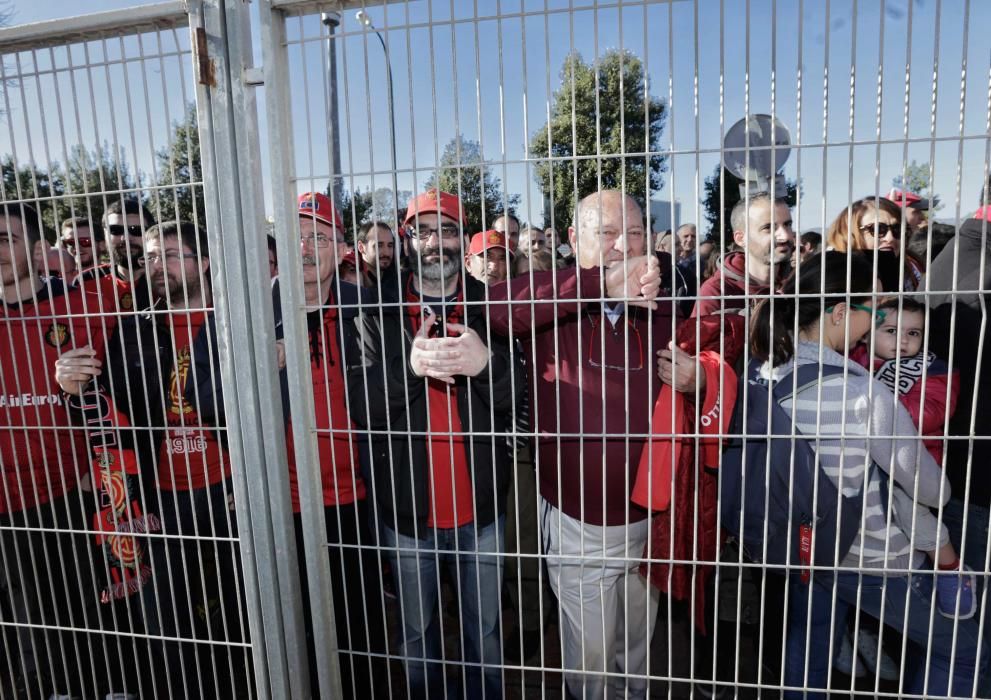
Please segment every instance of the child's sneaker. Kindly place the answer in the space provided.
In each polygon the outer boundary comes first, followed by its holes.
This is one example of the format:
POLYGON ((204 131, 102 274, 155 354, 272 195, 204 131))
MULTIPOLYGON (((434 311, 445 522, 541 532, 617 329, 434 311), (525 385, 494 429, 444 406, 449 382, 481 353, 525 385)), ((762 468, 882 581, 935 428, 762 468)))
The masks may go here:
POLYGON ((976 610, 976 596, 975 592, 976 580, 974 575, 969 567, 964 566, 958 571, 937 571, 936 580, 936 602, 939 613, 948 618, 965 619, 973 617, 976 610))

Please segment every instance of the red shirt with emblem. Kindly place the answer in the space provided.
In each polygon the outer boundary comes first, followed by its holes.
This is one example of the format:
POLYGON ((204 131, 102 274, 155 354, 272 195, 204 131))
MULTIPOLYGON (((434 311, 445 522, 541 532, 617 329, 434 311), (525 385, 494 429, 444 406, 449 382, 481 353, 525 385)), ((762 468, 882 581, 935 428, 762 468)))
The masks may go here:
POLYGON ((73 425, 60 389, 54 378, 54 364, 63 351, 91 344, 102 356, 104 340, 117 325, 114 317, 89 316, 103 310, 99 287, 90 294, 66 287, 59 279, 49 279, 40 289, 35 298, 16 304, 0 304, 3 314, 0 324, 0 438, 0 513, 16 512, 42 505, 72 491, 77 485, 81 474, 90 470, 90 453, 84 429, 73 425))
POLYGON ((161 490, 180 491, 204 488, 219 483, 231 474, 230 460, 219 441, 215 427, 203 424, 196 407, 195 368, 196 359, 191 353, 193 342, 206 320, 206 312, 177 312, 169 316, 175 351, 174 362, 166 381, 165 400, 167 431, 159 450, 158 467, 158 485, 161 490))
MULTIPOLYGON (((337 310, 332 306, 326 309, 308 312, 307 316, 311 363, 310 367, 314 396, 314 415, 324 506, 346 505, 366 497, 366 489, 358 469, 359 461, 357 445, 352 432, 353 424, 350 419, 346 401, 346 386, 339 344, 337 310)), ((287 427, 287 448, 289 460, 290 493, 294 512, 300 512, 300 504, 292 425, 287 427)))

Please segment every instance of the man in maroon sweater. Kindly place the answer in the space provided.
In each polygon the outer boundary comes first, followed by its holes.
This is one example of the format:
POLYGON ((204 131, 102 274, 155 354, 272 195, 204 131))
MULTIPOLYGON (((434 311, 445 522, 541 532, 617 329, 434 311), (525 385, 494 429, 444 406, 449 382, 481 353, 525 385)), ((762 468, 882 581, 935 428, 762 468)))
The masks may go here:
POLYGON ((551 586, 559 600, 562 636, 569 691, 576 697, 602 697, 607 686, 605 673, 627 673, 627 678, 614 677, 611 684, 634 696, 646 695, 646 680, 630 677, 646 673, 646 658, 657 609, 657 594, 636 571, 648 533, 648 513, 629 502, 631 487, 661 382, 655 373, 655 355, 668 347, 677 311, 669 289, 662 291, 662 272, 674 269, 670 258, 645 257, 646 237, 641 207, 621 192, 605 190, 580 200, 569 235, 579 263, 576 268, 533 273, 490 288, 490 321, 492 329, 524 341, 533 386, 531 414, 537 438, 537 474, 540 491, 541 532, 551 586))

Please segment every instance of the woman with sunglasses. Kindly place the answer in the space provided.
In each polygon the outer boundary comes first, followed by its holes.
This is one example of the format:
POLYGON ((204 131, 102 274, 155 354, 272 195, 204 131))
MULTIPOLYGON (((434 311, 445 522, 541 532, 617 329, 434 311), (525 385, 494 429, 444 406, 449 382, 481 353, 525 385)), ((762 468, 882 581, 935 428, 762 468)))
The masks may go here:
POLYGON ((902 211, 897 204, 885 198, 871 196, 857 200, 840 212, 829 228, 827 236, 828 249, 843 252, 850 250, 859 251, 877 251, 903 259, 904 273, 900 287, 904 291, 915 291, 919 287, 924 271, 922 264, 906 251, 902 250, 901 240, 903 233, 902 211))
MULTIPOLYGON (((912 528, 904 528, 887 511, 889 489, 901 488, 925 506, 938 507, 950 497, 950 487, 943 473, 925 447, 908 412, 884 385, 873 380, 870 371, 849 359, 849 351, 873 329, 878 315, 873 302, 878 285, 870 258, 832 251, 810 258, 772 301, 761 302, 754 313, 750 343, 753 357, 762 363, 759 375, 768 381, 787 380, 796 366, 806 364, 835 365, 846 370, 801 390, 780 405, 794 420, 796 433, 810 436, 822 470, 847 495, 863 497, 862 525, 848 552, 837 552, 837 570, 814 570, 810 580, 793 571, 789 579, 784 680, 789 688, 827 688, 831 654, 840 645, 848 613, 854 609, 900 632, 907 642, 901 691, 929 695, 970 695, 976 671, 987 665, 986 651, 980 651, 978 625, 974 620, 952 620, 933 611, 933 572, 914 545, 912 528)), ((789 689, 785 698, 819 698, 824 694, 789 689)))

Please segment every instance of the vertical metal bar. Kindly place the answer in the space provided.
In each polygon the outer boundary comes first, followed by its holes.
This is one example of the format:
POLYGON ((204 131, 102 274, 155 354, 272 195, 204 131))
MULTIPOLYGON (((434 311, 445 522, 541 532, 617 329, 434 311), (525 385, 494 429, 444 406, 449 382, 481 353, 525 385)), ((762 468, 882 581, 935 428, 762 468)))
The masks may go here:
POLYGON ((301 514, 304 532, 304 547, 310 603, 309 616, 317 659, 322 660, 317 669, 321 697, 341 697, 340 664, 330 577, 330 565, 324 535, 326 528, 322 495, 323 490, 315 435, 308 422, 314 414, 314 399, 309 371, 309 356, 305 341, 307 330, 304 305, 298 295, 302 287, 302 264, 298 250, 298 217, 295 205, 293 143, 289 88, 290 83, 284 14, 272 7, 270 0, 262 0, 259 6, 264 77, 266 86, 265 103, 277 246, 280 264, 279 271, 283 329, 286 342, 286 368, 288 375, 301 514))
POLYGON ((211 0, 191 8, 197 17, 192 23, 194 46, 198 31, 205 31, 207 55, 198 57, 206 72, 201 72, 197 95, 201 107, 200 127, 205 185, 216 184, 205 191, 213 261, 222 262, 215 271, 216 307, 225 396, 233 462, 243 468, 235 470, 235 500, 240 526, 250 525, 250 537, 241 536, 247 593, 259 599, 249 607, 249 624, 255 656, 256 686, 261 697, 307 695, 309 688, 298 575, 294 566, 279 566, 284 557, 294 562, 295 545, 287 481, 283 475, 286 452, 278 384, 272 304, 267 285, 252 284, 250 280, 266 278, 267 246, 263 246, 258 138, 253 88, 245 82, 245 72, 252 68, 247 8, 239 3, 211 0), (236 298, 248 303, 234 304, 236 298))

